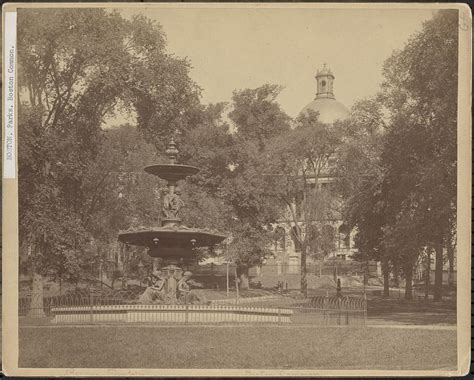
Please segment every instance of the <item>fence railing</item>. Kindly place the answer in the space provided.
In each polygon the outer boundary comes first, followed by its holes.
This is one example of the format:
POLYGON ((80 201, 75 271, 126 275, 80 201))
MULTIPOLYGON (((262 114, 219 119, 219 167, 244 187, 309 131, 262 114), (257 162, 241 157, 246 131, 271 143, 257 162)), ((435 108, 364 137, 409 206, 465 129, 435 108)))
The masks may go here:
POLYGON ((321 296, 305 297, 299 294, 289 294, 280 294, 273 296, 245 298, 240 298, 237 303, 240 305, 251 305, 254 307, 272 307, 287 308, 293 311, 292 321, 295 323, 322 324, 365 324, 367 316, 367 301, 365 297, 335 296, 321 296))
MULTIPOLYGON (((377 265, 372 263, 368 265, 362 263, 351 261, 342 261, 338 262, 325 262, 321 264, 315 263, 308 263, 306 266, 306 273, 318 276, 331 276, 335 274, 347 276, 345 275, 361 276, 365 274, 373 277, 377 276, 377 265)), ((252 267, 249 272, 250 276, 287 275, 300 275, 300 264, 291 264, 287 262, 283 262, 279 264, 275 263, 267 263, 260 266, 252 267)), ((214 268, 215 274, 217 272, 214 268)))
POLYGON ((137 302, 138 294, 131 292, 123 292, 119 295, 75 294, 52 297, 28 296, 19 299, 19 311, 20 325, 28 325, 66 323, 74 324, 119 323, 139 322, 144 323, 205 323, 209 324, 220 323, 283 323, 325 325, 344 325, 365 324, 367 316, 367 302, 365 298, 355 297, 320 296, 305 298, 301 296, 276 294, 258 297, 240 298, 228 298, 210 301, 199 305, 182 303, 177 305, 152 304, 142 305, 137 302))

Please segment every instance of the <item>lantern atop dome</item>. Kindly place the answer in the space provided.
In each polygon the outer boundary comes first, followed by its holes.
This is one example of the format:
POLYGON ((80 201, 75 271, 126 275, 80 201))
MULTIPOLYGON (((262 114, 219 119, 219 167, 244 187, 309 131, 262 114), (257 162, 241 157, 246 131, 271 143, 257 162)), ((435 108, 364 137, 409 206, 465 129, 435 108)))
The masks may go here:
POLYGON ((333 87, 333 82, 335 77, 329 68, 324 64, 322 69, 318 70, 315 77, 317 82, 317 91, 316 98, 334 98, 333 87))

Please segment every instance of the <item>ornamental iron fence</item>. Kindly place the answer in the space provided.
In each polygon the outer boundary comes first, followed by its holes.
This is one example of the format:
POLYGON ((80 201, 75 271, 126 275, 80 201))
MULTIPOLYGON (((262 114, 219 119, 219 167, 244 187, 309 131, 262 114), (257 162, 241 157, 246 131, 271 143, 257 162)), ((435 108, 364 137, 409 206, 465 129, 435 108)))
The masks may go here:
POLYGON ((297 294, 270 293, 266 295, 253 297, 225 298, 210 300, 203 304, 188 304, 184 302, 176 304, 141 304, 137 301, 140 293, 132 291, 124 291, 114 294, 77 293, 51 297, 27 296, 19 298, 19 326, 49 324, 97 324, 120 323, 210 324, 227 323, 233 324, 252 323, 332 325, 365 325, 367 316, 367 301, 365 297, 327 296, 304 297, 297 294))

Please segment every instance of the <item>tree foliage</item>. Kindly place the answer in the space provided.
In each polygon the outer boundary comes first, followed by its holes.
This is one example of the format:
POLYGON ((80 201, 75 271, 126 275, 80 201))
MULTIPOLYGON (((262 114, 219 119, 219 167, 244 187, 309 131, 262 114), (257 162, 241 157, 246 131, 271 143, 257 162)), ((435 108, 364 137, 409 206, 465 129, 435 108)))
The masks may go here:
POLYGON ((317 113, 311 112, 303 115, 296 119, 297 124, 295 128, 273 139, 262 157, 262 170, 269 182, 267 190, 273 201, 286 211, 284 219, 293 232, 292 236, 297 247, 301 249, 301 289, 304 294, 307 288, 306 277, 306 256, 309 254, 316 258, 322 259, 335 250, 335 233, 332 225, 335 221, 340 219, 340 200, 334 197, 334 190, 331 183, 322 184, 326 179, 335 177, 334 158, 342 142, 342 137, 340 125, 328 125, 319 122, 317 113))
POLYGON ((340 190, 347 196, 347 217, 358 230, 356 241, 359 249, 365 257, 385 261, 385 271, 389 260, 395 274, 401 269, 407 284, 405 298, 411 298, 411 284, 414 267, 420 254, 428 247, 436 250, 437 273, 435 283, 435 298, 440 300, 441 292, 443 250, 453 244, 452 236, 455 229, 456 205, 457 64, 458 16, 456 11, 441 11, 424 24, 422 31, 413 36, 402 50, 394 52, 384 65, 384 82, 377 98, 356 105, 347 130, 349 134, 356 132, 355 139, 347 144, 339 166, 343 174, 340 190))
MULTIPOLYGON (((79 263, 84 263, 91 241, 98 237, 110 236, 109 228, 115 229, 125 220, 116 216, 126 210, 115 193, 112 197, 108 190, 117 184, 114 171, 127 170, 120 161, 120 149, 115 150, 107 142, 101 127, 105 117, 121 107, 137 114, 138 126, 158 149, 179 123, 186 126, 199 102, 198 89, 188 76, 189 65, 187 61, 174 57, 166 52, 165 37, 159 25, 143 17, 135 17, 128 22, 117 13, 99 9, 40 9, 36 10, 22 10, 18 28, 20 105, 19 112, 19 136, 22 142, 19 152, 20 210, 20 235, 23 247, 34 247, 35 270, 43 273, 52 271, 77 273, 79 263), (51 260, 60 264, 61 268, 51 264, 51 260)), ((141 223, 152 217, 144 211, 150 204, 139 205, 146 200, 131 191, 126 199, 135 198, 135 210, 142 210, 141 223)), ((127 138, 139 143, 138 137, 129 131, 116 142, 125 150, 127 138)), ((125 186, 136 185, 133 178, 125 186)))
MULTIPOLYGON (((437 264, 442 263, 444 250, 453 251, 455 243, 457 152, 457 12, 441 11, 385 62, 382 88, 375 98, 360 101, 354 106, 351 120, 330 126, 319 122, 317 113, 303 114, 293 122, 276 102, 282 86, 267 84, 254 89, 235 90, 230 104, 219 103, 205 106, 200 103, 200 88, 189 78, 190 62, 169 53, 161 26, 140 15, 127 21, 116 12, 99 9, 41 9, 19 11, 18 42, 20 100, 19 115, 20 244, 35 273, 76 281, 82 274, 95 272, 100 255, 109 249, 120 229, 160 223, 160 188, 166 184, 142 171, 144 165, 166 160, 164 152, 172 135, 178 140, 181 163, 198 166, 202 171, 184 182, 184 224, 217 229, 233 237, 226 250, 245 278, 248 267, 262 263, 274 236, 271 225, 285 218, 302 253, 302 289, 305 293, 306 254, 322 259, 334 251, 335 232, 330 223, 343 218, 351 228, 355 226, 358 259, 383 261, 385 273, 401 271, 410 286, 414 266, 421 252, 434 248, 437 264), (136 114, 137 125, 103 131, 104 119, 118 111, 136 114), (338 178, 337 183, 329 183, 328 178, 338 178)), ((130 268, 137 267, 142 253, 136 251, 127 262, 130 268)), ((439 264, 436 277, 437 300, 442 294, 439 264)), ((412 295, 407 285, 407 298, 412 295)))

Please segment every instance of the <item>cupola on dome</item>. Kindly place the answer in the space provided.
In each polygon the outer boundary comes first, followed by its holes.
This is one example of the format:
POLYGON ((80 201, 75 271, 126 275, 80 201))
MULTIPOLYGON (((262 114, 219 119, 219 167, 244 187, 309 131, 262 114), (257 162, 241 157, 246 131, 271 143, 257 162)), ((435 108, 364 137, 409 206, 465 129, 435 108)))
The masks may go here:
POLYGON ((337 120, 344 120, 348 118, 350 114, 348 109, 341 103, 336 100, 333 91, 333 84, 335 77, 331 71, 324 63, 323 68, 317 72, 315 77, 317 82, 317 91, 315 99, 305 107, 302 109, 301 114, 307 113, 310 110, 314 111, 319 113, 319 121, 326 124, 332 124, 337 120))

